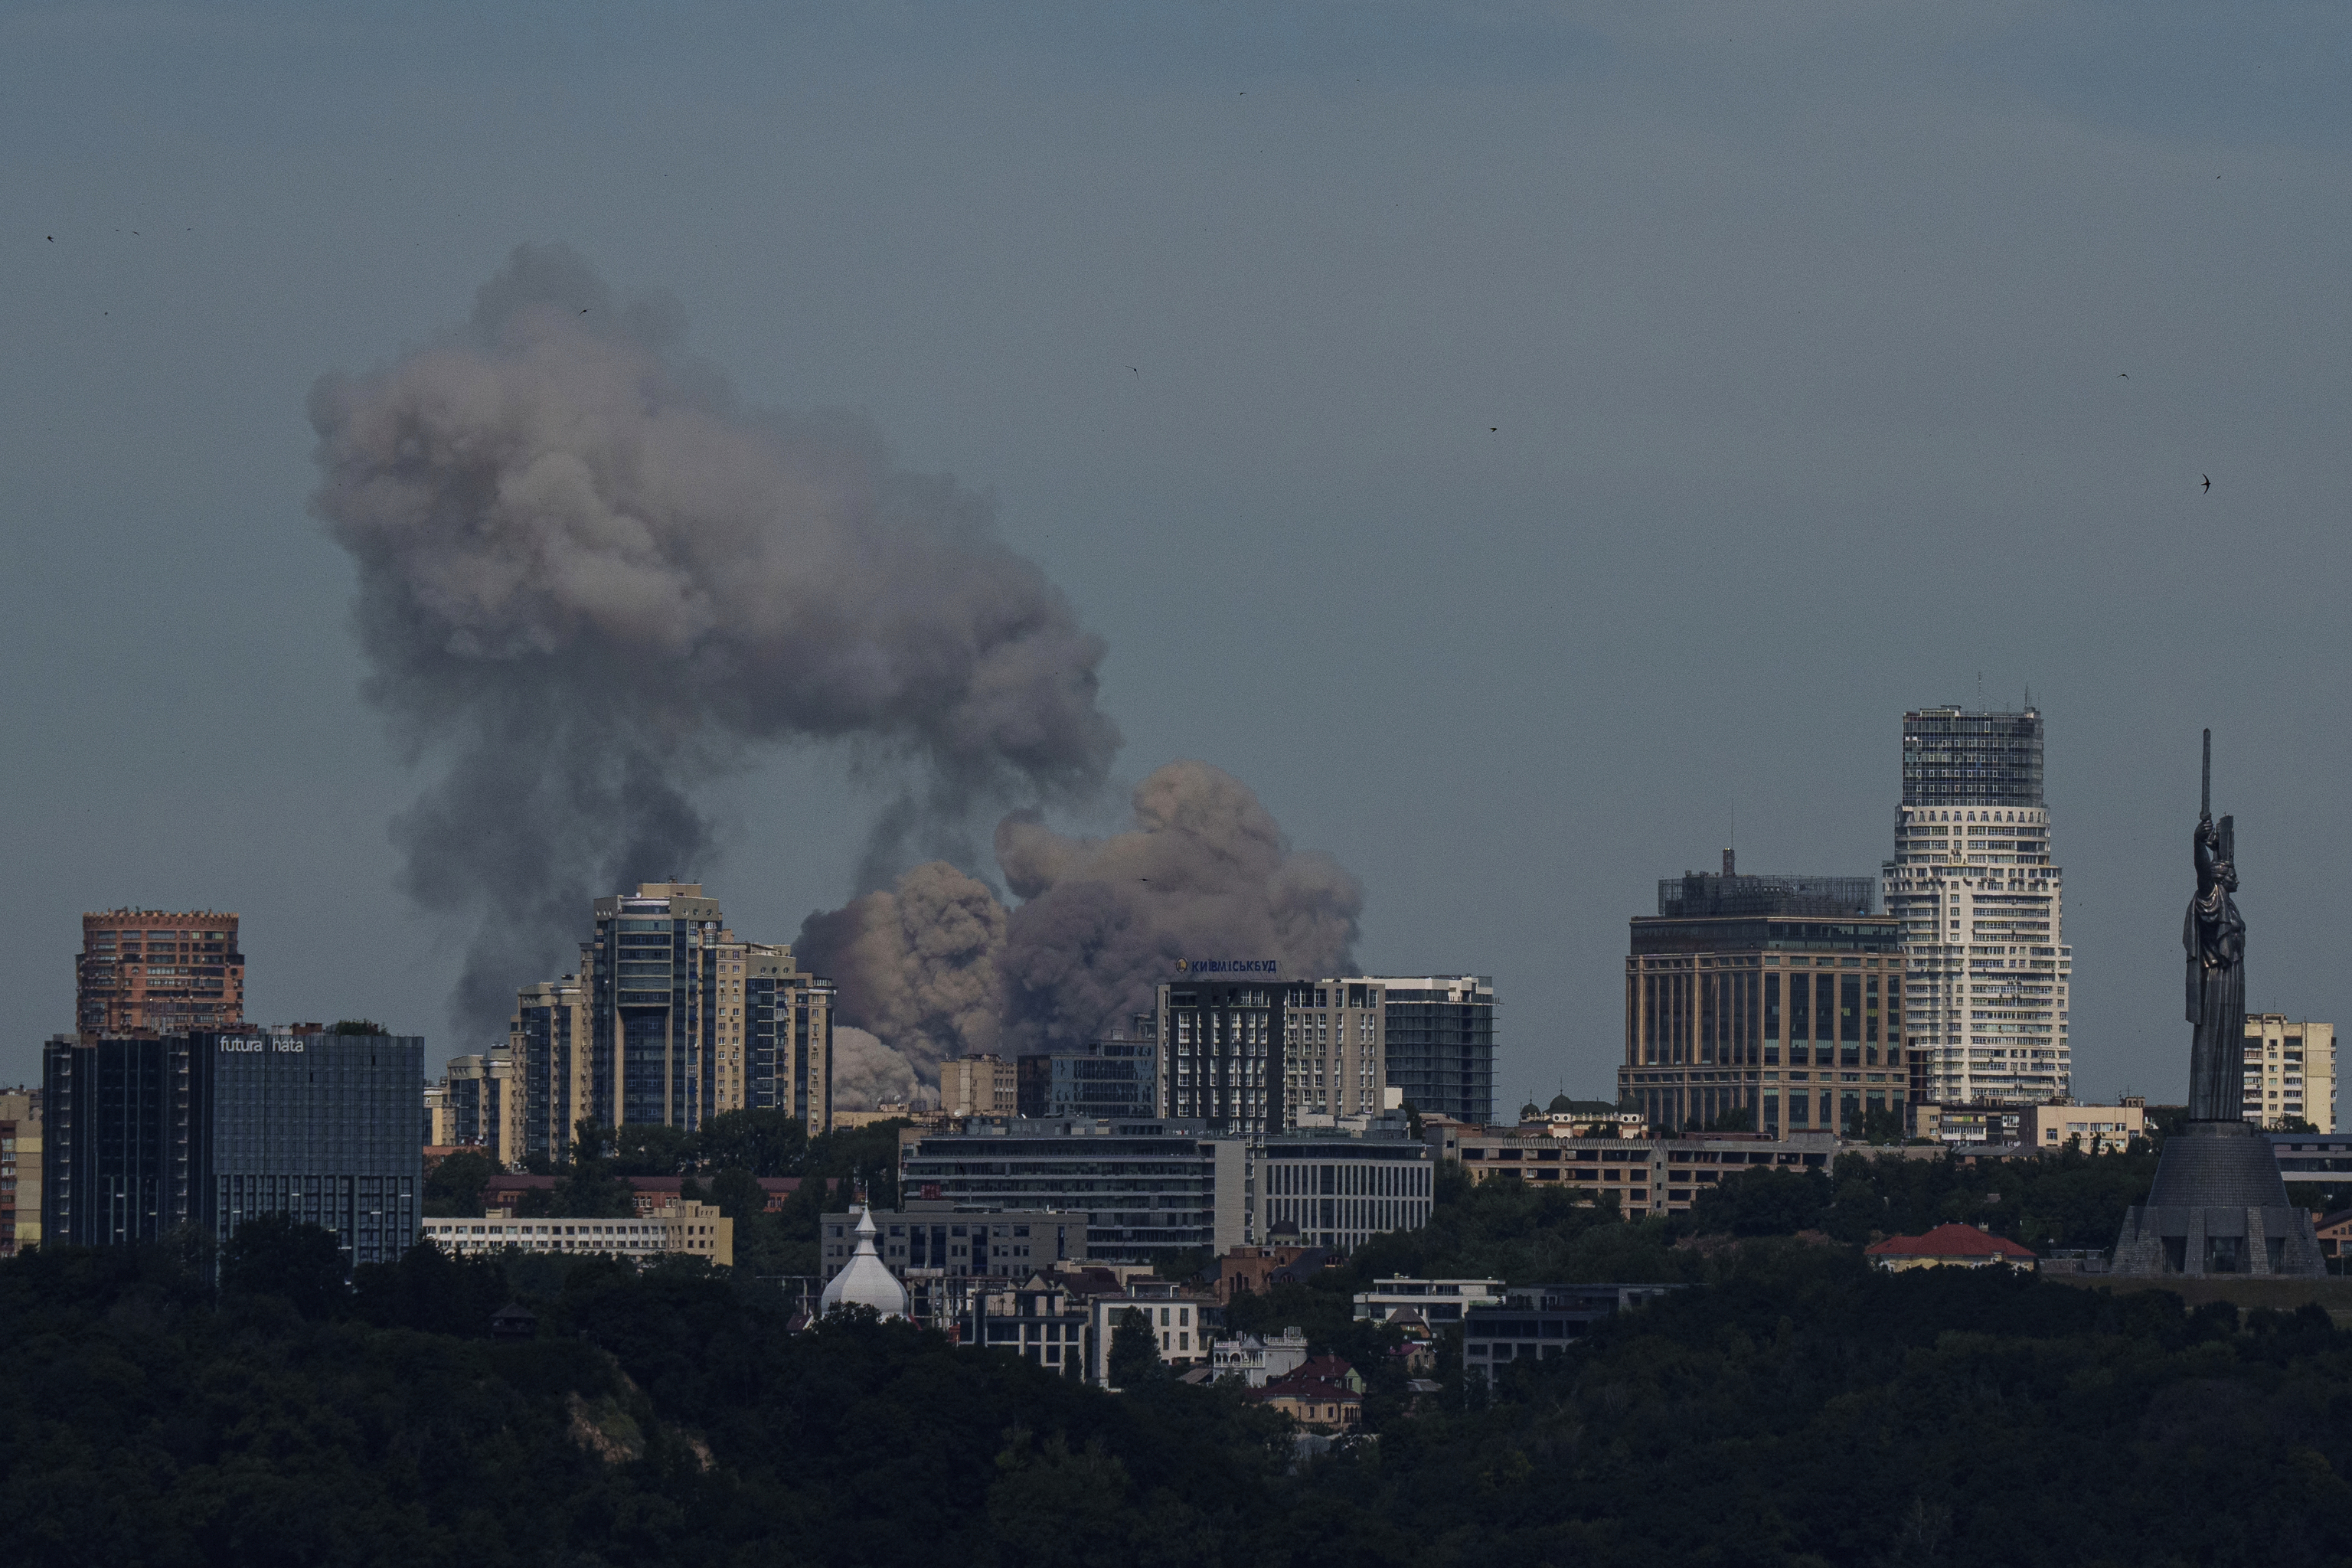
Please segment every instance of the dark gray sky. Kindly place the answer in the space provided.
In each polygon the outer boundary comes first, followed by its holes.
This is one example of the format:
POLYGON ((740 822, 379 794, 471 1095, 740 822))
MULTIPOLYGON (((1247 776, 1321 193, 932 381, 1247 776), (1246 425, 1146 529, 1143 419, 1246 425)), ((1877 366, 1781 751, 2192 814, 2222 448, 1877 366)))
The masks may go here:
MULTIPOLYGON (((912 464, 971 484, 1111 643, 1103 701, 1127 735, 1121 779, 1192 755, 1247 779, 1300 846, 1330 849, 1366 881, 1368 966, 1491 972, 1507 1005, 1499 1095, 1607 1092, 1621 1041, 1624 917, 1652 908, 1655 878, 1714 863, 1736 798, 1743 868, 1872 874, 1890 848, 1902 710, 2033 697, 2049 717, 2049 795, 2074 953, 2077 1091, 2184 1092, 2178 962, 2200 725, 2216 729, 2216 805, 2237 815, 2252 1006, 2341 1021, 2346 668, 2349 23, 2332 6, 1398 5, 405 7, 16 5, 0 23, 0 677, 11 744, 4 791, 14 894, 0 906, 0 1081, 35 1075, 39 1038, 68 1025, 79 912, 122 903, 240 910, 257 1018, 381 1017, 454 1054, 444 1015, 464 932, 436 930, 397 893, 385 822, 418 788, 358 693, 350 563, 307 514, 313 378, 380 365, 455 321, 518 241, 568 242, 622 289, 674 295, 699 353, 758 403, 866 411, 912 464)), ((810 749, 720 785, 732 837, 713 885, 739 931, 780 939, 845 897, 873 805, 835 754, 810 749)))

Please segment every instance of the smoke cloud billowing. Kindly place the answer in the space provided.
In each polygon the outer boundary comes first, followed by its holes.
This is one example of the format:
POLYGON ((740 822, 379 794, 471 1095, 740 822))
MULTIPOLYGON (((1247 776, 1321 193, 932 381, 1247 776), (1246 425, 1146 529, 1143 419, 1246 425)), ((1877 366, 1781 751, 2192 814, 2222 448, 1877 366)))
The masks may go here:
POLYGON ((834 1031, 833 1086, 835 1105, 845 1110, 872 1109, 886 1102, 912 1103, 919 1085, 914 1067, 907 1057, 890 1047, 865 1029, 837 1024, 834 1031))
MULTIPOLYGON (((359 566, 358 628, 372 670, 368 689, 414 757, 446 757, 446 772, 394 826, 409 890, 428 908, 477 920, 455 1008, 467 1032, 501 1033, 516 989, 565 960, 595 894, 700 870, 714 845, 698 784, 761 742, 837 739, 898 792, 867 855, 867 887, 921 854, 954 849, 983 811, 1084 798, 1099 790, 1119 737, 1095 700, 1103 645, 1039 569, 995 538, 987 504, 948 479, 902 470, 868 422, 844 415, 786 416, 742 407, 717 374, 682 356, 674 308, 621 302, 568 250, 523 247, 480 292, 470 324, 376 374, 322 378, 310 400, 322 479, 313 508, 359 566)), ((959 954, 991 950, 1006 922, 936 875, 899 886, 900 922, 844 910, 867 969, 911 975, 902 994, 877 994, 875 1020, 909 1059, 989 1035, 959 954), (919 912, 935 909, 977 929, 929 932, 919 912)), ((1025 972, 1016 994, 1040 994, 1025 972)))
POLYGON ((996 831, 995 853, 1009 889, 1024 901, 1007 912, 983 885, 942 862, 914 868, 890 890, 869 893, 841 910, 809 917, 795 951, 839 987, 838 1016, 871 1031, 931 1083, 943 1058, 971 1051, 1018 1052, 1073 1044, 1111 1034, 1146 1005, 1178 957, 1277 959, 1286 973, 1336 973, 1350 967, 1363 894, 1359 881, 1325 853, 1291 850, 1273 817, 1243 782, 1204 763, 1177 762, 1154 772, 1134 790, 1132 830, 1102 839, 1065 837, 1026 813, 1005 817, 996 831))

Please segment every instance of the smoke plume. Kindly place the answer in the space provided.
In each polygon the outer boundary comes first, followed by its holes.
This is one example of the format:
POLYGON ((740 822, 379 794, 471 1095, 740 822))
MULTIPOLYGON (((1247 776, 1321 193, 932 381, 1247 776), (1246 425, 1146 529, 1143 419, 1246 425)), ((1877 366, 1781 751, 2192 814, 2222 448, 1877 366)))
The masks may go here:
MULTIPOLYGON (((846 415, 789 416, 744 408, 715 373, 681 356, 675 308, 620 301, 568 250, 524 247, 480 292, 470 324, 372 374, 322 378, 310 399, 321 479, 313 508, 358 565, 357 627, 372 669, 367 689, 415 760, 446 760, 446 771, 394 827, 410 891, 428 908, 477 921, 455 1007, 466 1030, 500 1033, 517 985, 545 975, 581 931, 592 895, 698 870, 711 854, 713 828, 696 800, 701 782, 761 743, 820 738, 850 742, 870 774, 905 781, 868 855, 868 884, 1005 805, 1083 798, 1099 788, 1119 738, 1095 701, 1102 644, 1038 568, 997 540, 987 504, 950 479, 901 469, 869 423, 846 415)), ((877 913, 852 919, 862 963, 917 977, 874 1005, 907 1055, 984 1037, 984 977, 954 975, 960 948, 877 913)), ((938 877, 887 896, 992 919, 938 877)))
POLYGON ((1118 1031, 1182 958, 1277 959, 1284 973, 1337 973, 1350 967, 1363 894, 1359 881, 1326 854, 1291 849, 1276 821, 1243 782, 1204 763, 1177 762, 1152 773, 1133 792, 1133 829, 1101 840, 1059 835, 1026 812, 1005 817, 995 833, 996 856, 1009 889, 1024 901, 1007 912, 982 884, 942 862, 915 868, 895 886, 805 922, 795 951, 839 986, 838 1016, 872 1031, 933 1083, 942 1058, 981 1049, 1010 1054, 1085 1042, 1118 1031))
POLYGON ((919 1085, 916 1071, 908 1058, 886 1045, 866 1030, 839 1024, 834 1029, 833 1100, 836 1108, 846 1110, 873 1110, 887 1101, 910 1104, 919 1085))

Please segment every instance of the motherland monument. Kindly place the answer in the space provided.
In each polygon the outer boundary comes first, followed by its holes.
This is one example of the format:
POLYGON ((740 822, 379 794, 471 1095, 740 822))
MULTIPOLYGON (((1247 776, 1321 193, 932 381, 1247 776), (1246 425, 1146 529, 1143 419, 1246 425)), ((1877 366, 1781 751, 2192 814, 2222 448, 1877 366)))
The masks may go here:
POLYGON ((2191 847, 2198 885, 2184 922, 2187 1020, 2193 1026, 2188 1122, 2164 1142, 2155 1182, 2145 1204, 2128 1209, 2113 1257, 2112 1272, 2134 1277, 2317 1276, 2326 1273, 2310 1215, 2290 1201, 2272 1145, 2259 1127, 2244 1121, 2242 1099, 2245 927, 2230 895, 2236 889, 2233 818, 2210 816, 2210 731, 2205 731, 2201 811, 2191 847))

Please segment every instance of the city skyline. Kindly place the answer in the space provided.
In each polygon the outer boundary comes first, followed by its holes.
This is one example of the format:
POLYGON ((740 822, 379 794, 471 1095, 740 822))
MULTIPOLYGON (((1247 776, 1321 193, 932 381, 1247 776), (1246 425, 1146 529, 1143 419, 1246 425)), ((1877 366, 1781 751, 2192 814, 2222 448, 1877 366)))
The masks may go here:
MULTIPOLYGON (((363 379, 444 339, 519 243, 569 244, 613 285, 754 410, 856 410, 902 474, 938 475, 1105 640, 1098 704, 1124 735, 1104 805, 1048 813, 1069 838, 1115 830, 1118 790, 1172 758, 1203 758, 1246 782, 1296 847, 1327 851, 1364 887, 1356 972, 1490 973, 1506 997, 1496 1100, 1604 1083, 1618 1053, 1622 923, 1659 873, 1712 865, 1737 814, 1744 865, 1867 875, 1886 858, 1892 739, 1906 710, 2034 704, 2051 718, 2049 812, 2063 825, 2075 1091, 2182 1093, 2171 986, 2177 840, 2197 731, 2210 722, 2240 833, 2252 1009, 2321 1019, 2352 1012, 2333 953, 2332 818, 2352 739, 2313 722, 2352 668, 2328 584, 2344 574, 2339 307, 2310 258, 2343 248, 2347 110, 2294 14, 2260 12, 2263 47, 2223 49, 2189 10, 1942 13, 1899 23, 1798 10, 1711 29, 1646 13, 1415 17, 1273 6, 1239 30, 1021 11, 910 28, 500 16, 463 34, 232 4, 194 15, 45 7, 0 19, 17 231, 0 242, 19 309, 0 328, 5 563, 2 684, 26 767, 6 787, 25 895, 0 910, 0 1079, 30 1080, 37 1040, 63 1026, 73 916, 119 905, 238 910, 254 1017, 383 1016, 454 1056, 495 1044, 448 1026, 468 931, 425 911, 389 827, 444 777, 363 694, 352 559, 305 510, 322 485, 305 415, 322 374, 363 379), (2240 681, 2171 628, 2220 595, 2214 540, 2227 539, 2240 681)), ((863 850, 901 795, 866 755, 818 743, 697 758, 714 834, 699 873, 741 930, 780 938, 868 889, 863 850)), ((994 877, 987 821, 920 847, 994 877)), ((562 973, 561 947, 508 984, 562 973)))

